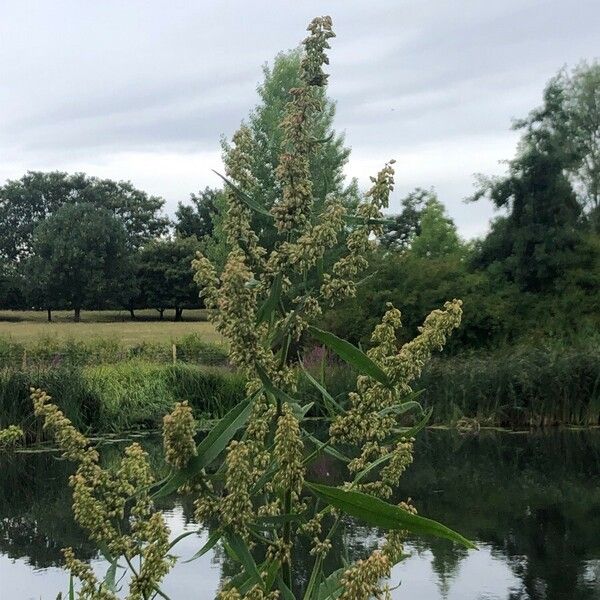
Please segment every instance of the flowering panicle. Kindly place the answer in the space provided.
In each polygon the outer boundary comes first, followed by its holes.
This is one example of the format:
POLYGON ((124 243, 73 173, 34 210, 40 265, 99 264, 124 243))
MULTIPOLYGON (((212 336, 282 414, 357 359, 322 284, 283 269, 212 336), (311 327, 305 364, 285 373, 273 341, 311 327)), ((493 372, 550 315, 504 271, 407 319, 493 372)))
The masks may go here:
POLYGON ((277 428, 275 436, 275 456, 278 463, 278 469, 273 482, 275 488, 282 492, 290 491, 298 498, 304 482, 304 468, 302 463, 303 453, 303 443, 301 438, 299 422, 288 403, 282 407, 282 413, 277 422, 277 428))
POLYGON ((163 441, 165 452, 165 458, 168 463, 177 468, 181 468, 185 467, 191 458, 197 454, 196 443, 195 445, 194 436, 196 432, 196 422, 193 416, 192 410, 187 401, 180 403, 176 403, 174 410, 163 418, 163 441))
POLYGON ((346 210, 342 203, 336 200, 330 200, 326 204, 316 223, 308 226, 295 242, 285 242, 280 245, 277 252, 272 253, 267 269, 275 273, 290 267, 297 272, 306 271, 315 266, 324 255, 326 250, 336 245, 338 235, 343 226, 346 210))
POLYGON ((0 429, 0 448, 6 448, 14 446, 21 442, 24 438, 24 434, 23 430, 19 427, 11 424, 8 428, 0 429))
POLYGON ((221 516, 224 525, 229 526, 245 538, 248 534, 247 526, 254 516, 254 511, 250 493, 250 489, 253 483, 250 451, 248 445, 243 442, 232 441, 229 446, 226 458, 226 479, 225 484, 227 492, 223 499, 221 507, 221 516))
MULTIPOLYGON (((227 210, 223 226, 230 248, 241 248, 247 255, 249 262, 256 268, 262 266, 265 249, 260 246, 258 237, 252 228, 251 221, 252 216, 250 210, 238 197, 238 192, 226 186, 227 210)), ((257 189, 258 184, 252 172, 253 141, 251 131, 246 125, 242 125, 234 134, 232 138, 233 146, 228 147, 228 151, 224 153, 223 158, 227 175, 236 182, 244 193, 253 195, 257 189)))
MULTIPOLYGON (((117 470, 113 472, 102 469, 97 451, 89 446, 89 442, 72 424, 59 408, 51 402, 51 397, 40 389, 30 388, 36 416, 44 418, 44 428, 50 431, 63 452, 63 456, 78 463, 77 471, 70 477, 70 484, 73 490, 73 510, 75 519, 89 534, 91 539, 106 546, 109 552, 115 556, 124 555, 130 558, 139 555, 142 559, 142 569, 131 578, 129 599, 134 600, 146 598, 170 569, 173 560, 168 556, 169 544, 169 532, 161 513, 155 511, 149 492, 149 487, 153 480, 146 453, 137 442, 128 446, 117 470), (125 518, 125 506, 131 501, 131 532, 124 535, 116 523, 125 518)), ((65 552, 67 563, 71 565, 73 574, 81 579, 83 587, 80 598, 114 598, 112 595, 97 595, 95 578, 85 565, 76 560, 68 548, 65 552)))
POLYGON ((371 244, 370 236, 374 233, 381 233, 381 226, 372 221, 383 218, 382 209, 389 206, 389 196, 394 186, 394 170, 391 165, 396 161, 390 160, 378 174, 376 178, 370 177, 374 185, 367 193, 364 201, 359 204, 356 214, 358 220, 358 224, 349 235, 346 242, 348 253, 337 261, 332 268, 333 275, 324 274, 321 292, 323 298, 331 304, 344 298, 354 296, 356 291, 356 284, 354 280, 357 274, 364 270, 369 262, 365 257, 369 252, 371 244))
POLYGON ((109 590, 99 582, 90 565, 77 559, 74 554, 73 549, 69 547, 63 550, 66 566, 73 576, 81 582, 81 586, 77 593, 80 600, 117 600, 118 596, 109 590))
POLYGON ((310 175, 310 155, 315 141, 311 137, 310 122, 313 114, 322 109, 321 102, 315 90, 326 85, 327 77, 322 68, 328 61, 325 51, 329 46, 328 40, 334 36, 331 18, 326 16, 313 19, 308 28, 310 34, 304 41, 304 55, 302 59, 300 75, 303 85, 290 90, 292 100, 286 105, 286 113, 281 125, 283 136, 283 149, 276 172, 283 191, 283 198, 272 206, 271 212, 274 217, 279 232, 289 232, 303 228, 307 224, 312 203, 312 183, 310 175))
POLYGON ((381 580, 388 577, 393 565, 386 553, 376 549, 367 559, 357 561, 346 570, 342 576, 340 582, 343 591, 338 600, 369 600, 374 597, 379 598, 385 593, 385 589, 381 585, 381 580))

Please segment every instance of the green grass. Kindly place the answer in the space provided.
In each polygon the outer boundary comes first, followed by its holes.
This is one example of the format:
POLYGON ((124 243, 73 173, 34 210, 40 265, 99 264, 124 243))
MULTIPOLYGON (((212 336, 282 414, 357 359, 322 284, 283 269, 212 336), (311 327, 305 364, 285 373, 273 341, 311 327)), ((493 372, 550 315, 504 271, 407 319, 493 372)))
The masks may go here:
POLYGON ((80 430, 93 433, 120 432, 135 429, 146 429, 160 426, 163 416, 173 408, 174 402, 188 400, 199 419, 221 417, 244 397, 245 383, 242 377, 226 369, 185 364, 165 365, 133 360, 128 362, 82 367, 65 367, 21 370, 7 369, 0 370, 0 428, 13 424, 21 426, 30 440, 43 440, 44 436, 39 420, 34 417, 28 390, 30 386, 44 388, 53 399, 80 430))
POLYGON ((225 365, 227 361, 227 348, 222 344, 207 342, 203 335, 196 333, 190 333, 176 340, 162 341, 144 341, 130 346, 115 338, 91 338, 87 340, 44 338, 35 339, 28 343, 20 343, 8 338, 0 338, 0 366, 6 368, 20 368, 54 366, 77 366, 94 365, 143 359, 148 361, 164 364, 173 362, 173 344, 175 344, 175 361, 209 365, 225 365))
MULTIPOLYGON (((559 425, 600 426, 600 339, 596 336, 582 336, 566 342, 562 340, 548 340, 503 347, 493 351, 470 352, 451 356, 438 354, 426 365, 419 380, 413 383, 414 390, 422 391, 418 401, 426 408, 433 408, 432 424, 452 425, 463 417, 473 418, 483 425, 519 428, 540 427, 559 425)), ((340 402, 354 389, 356 374, 347 366, 334 362, 325 369, 325 386, 340 402)), ((318 392, 303 379, 299 391, 305 399, 315 402, 318 408, 322 401, 318 392)), ((311 368, 315 377, 320 378, 320 365, 311 368)))
POLYGON ((136 311, 136 320, 131 320, 128 311, 82 311, 80 323, 73 323, 73 313, 66 311, 53 311, 53 323, 47 322, 45 311, 0 311, 0 337, 23 344, 32 344, 41 339, 53 341, 67 340, 84 341, 103 338, 117 341, 123 345, 133 346, 145 342, 151 343, 176 341, 187 334, 194 332, 203 337, 204 341, 214 343, 223 342, 222 338, 207 319, 207 310, 184 310, 183 314, 184 322, 172 322, 173 313, 165 310, 164 321, 159 320, 157 311, 152 310, 136 311))

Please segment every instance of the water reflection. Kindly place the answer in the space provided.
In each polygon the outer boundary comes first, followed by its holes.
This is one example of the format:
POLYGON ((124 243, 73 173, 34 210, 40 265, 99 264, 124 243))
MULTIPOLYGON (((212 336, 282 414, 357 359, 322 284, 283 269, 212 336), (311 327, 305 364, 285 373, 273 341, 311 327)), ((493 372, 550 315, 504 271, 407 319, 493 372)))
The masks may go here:
MULTIPOLYGON (((555 432, 548 434, 516 434, 485 432, 477 437, 461 437, 447 431, 429 431, 418 440, 415 464, 404 477, 399 497, 411 496, 422 514, 442 521, 479 542, 480 549, 473 553, 436 539, 414 539, 407 546, 410 556, 394 569, 395 598, 462 600, 592 600, 600 597, 600 432, 555 432)), ((69 489, 63 486, 72 468, 53 453, 0 455, 0 598, 23 600, 31 598, 53 599, 67 584, 60 549, 71 545, 79 557, 90 560, 100 574, 106 568, 71 517, 69 489)), ((178 566, 164 585, 170 597, 212 599, 222 577, 232 574, 231 567, 218 550, 196 562, 178 566)), ((334 540, 334 553, 328 558, 333 569, 340 556, 361 557, 377 544, 379 533, 347 520, 334 540)), ((162 505, 174 535, 192 526, 190 505, 171 500, 162 505)), ((305 547, 295 568, 297 584, 306 581, 312 561, 305 547)), ((325 460, 316 465, 315 471, 322 479, 334 480, 341 467, 325 460)), ((197 536, 189 536, 177 549, 182 558, 189 558, 202 543, 197 536)), ((116 455, 109 447, 102 455, 109 463, 116 455)))

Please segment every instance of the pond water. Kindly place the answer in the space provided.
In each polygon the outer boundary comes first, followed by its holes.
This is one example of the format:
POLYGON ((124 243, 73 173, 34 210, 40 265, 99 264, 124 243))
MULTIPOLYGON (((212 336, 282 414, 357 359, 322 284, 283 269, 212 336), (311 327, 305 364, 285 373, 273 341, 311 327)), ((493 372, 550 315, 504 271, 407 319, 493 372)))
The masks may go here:
MULTIPOLYGON (((600 600, 600 431, 560 431, 520 434, 487 431, 473 437, 461 437, 454 432, 429 430, 419 437, 414 463, 404 477, 400 497, 411 497, 421 514, 443 522, 477 542, 477 551, 468 551, 444 541, 428 538, 410 540, 406 548, 410 556, 393 571, 394 598, 417 600, 600 600)), ((69 490, 63 486, 71 467, 53 454, 0 454, 0 599, 5 600, 53 600, 68 588, 68 576, 62 567, 61 548, 72 545, 79 557, 90 561, 98 573, 105 573, 106 565, 71 519, 69 490)), ((212 600, 222 578, 234 573, 218 547, 195 562, 178 565, 163 587, 174 600, 212 600)), ((379 531, 357 525, 349 520, 334 541, 334 556, 346 552, 350 558, 363 556, 378 543, 379 531)), ((192 529, 192 506, 173 498, 162 506, 173 535, 192 529)), ((185 559, 193 555, 209 532, 185 538, 177 547, 177 554, 185 559)), ((325 460, 317 464, 312 477, 335 482, 340 466, 325 460)), ((295 577, 303 579, 311 563, 306 551, 295 566, 295 577)), ((115 447, 104 450, 108 461, 115 447)))

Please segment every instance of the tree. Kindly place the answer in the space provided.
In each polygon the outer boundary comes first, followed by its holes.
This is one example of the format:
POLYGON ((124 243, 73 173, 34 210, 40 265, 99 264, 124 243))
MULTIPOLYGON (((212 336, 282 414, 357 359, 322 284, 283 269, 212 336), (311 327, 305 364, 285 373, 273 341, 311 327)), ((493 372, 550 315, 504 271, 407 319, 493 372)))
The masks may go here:
MULTIPOLYGON (((282 188, 276 173, 285 145, 283 130, 281 126, 288 104, 293 98, 293 91, 301 86, 300 72, 301 54, 298 49, 276 55, 272 68, 265 64, 263 68, 264 79, 257 89, 260 101, 250 114, 248 126, 251 132, 251 148, 247 177, 253 181, 253 188, 244 190, 256 197, 268 210, 280 199, 282 188)), ((317 209, 322 206, 328 193, 334 195, 352 209, 356 206, 360 196, 355 180, 346 185, 343 170, 351 151, 344 144, 344 136, 334 131, 335 103, 326 96, 326 87, 312 91, 322 110, 312 115, 308 123, 309 135, 315 141, 309 157, 312 193, 317 209)), ((272 248, 275 240, 265 238, 270 230, 268 221, 262 214, 254 214, 252 220, 253 229, 258 233, 265 247, 272 248)), ((231 158, 232 147, 228 141, 221 140, 226 164, 231 158)))
POLYGON ((37 225, 65 204, 84 203, 108 210, 121 221, 127 234, 127 242, 130 247, 137 248, 147 240, 166 232, 168 221, 160 212, 164 204, 164 200, 137 189, 129 182, 117 182, 88 176, 82 173, 69 174, 61 172, 39 172, 31 171, 18 180, 8 180, 0 189, 0 257, 13 261, 20 261, 30 255, 33 233, 37 225))
POLYGON ((33 232, 32 247, 33 254, 28 264, 30 296, 36 298, 38 304, 49 310, 58 306, 74 309, 76 323, 80 320, 81 308, 92 308, 97 309, 125 301, 130 294, 132 274, 125 227, 109 210, 86 203, 65 204, 41 223, 33 232))
POLYGON ((386 248, 401 250, 405 250, 409 248, 415 236, 419 235, 423 210, 430 199, 435 199, 436 196, 433 190, 427 190, 420 188, 416 188, 401 200, 402 211, 393 218, 395 224, 386 226, 385 231, 381 239, 382 245, 386 248))
POLYGON ((162 320, 165 308, 175 308, 175 321, 181 321, 183 309, 200 306, 198 288, 193 278, 192 262, 201 245, 195 237, 180 238, 176 237, 172 239, 154 240, 142 248, 139 255, 137 279, 143 304, 157 309, 162 320))
POLYGON ((447 215, 443 204, 434 196, 427 200, 426 205, 422 211, 419 226, 419 233, 414 237, 410 249, 411 254, 424 258, 441 258, 451 255, 459 255, 464 248, 458 235, 455 224, 447 215))
POLYGON ((482 180, 480 188, 475 197, 488 196, 498 208, 503 207, 509 212, 506 218, 495 222, 488 240, 481 244, 479 256, 475 260, 475 266, 486 267, 499 262, 509 280, 516 282, 523 291, 539 292, 550 289, 561 274, 572 262, 574 249, 578 241, 577 223, 581 209, 564 169, 564 161, 560 153, 555 150, 553 145, 547 148, 524 143, 517 158, 509 163, 509 174, 502 178, 482 180))
POLYGON ((26 305, 24 294, 24 282, 21 274, 12 263, 0 260, 0 309, 24 309, 26 305))
POLYGON ((590 64, 583 62, 570 73, 564 68, 546 85, 543 105, 530 113, 527 118, 516 122, 516 128, 524 129, 526 138, 533 144, 545 140, 546 145, 551 142, 564 164, 564 168, 575 191, 582 208, 589 213, 596 227, 600 226, 600 62, 595 61, 590 64))
POLYGON ((178 236, 185 237, 195 236, 199 240, 209 236, 213 233, 215 216, 218 211, 218 197, 224 193, 220 190, 207 187, 196 194, 190 194, 191 205, 184 204, 179 202, 176 212, 175 231, 178 236))

